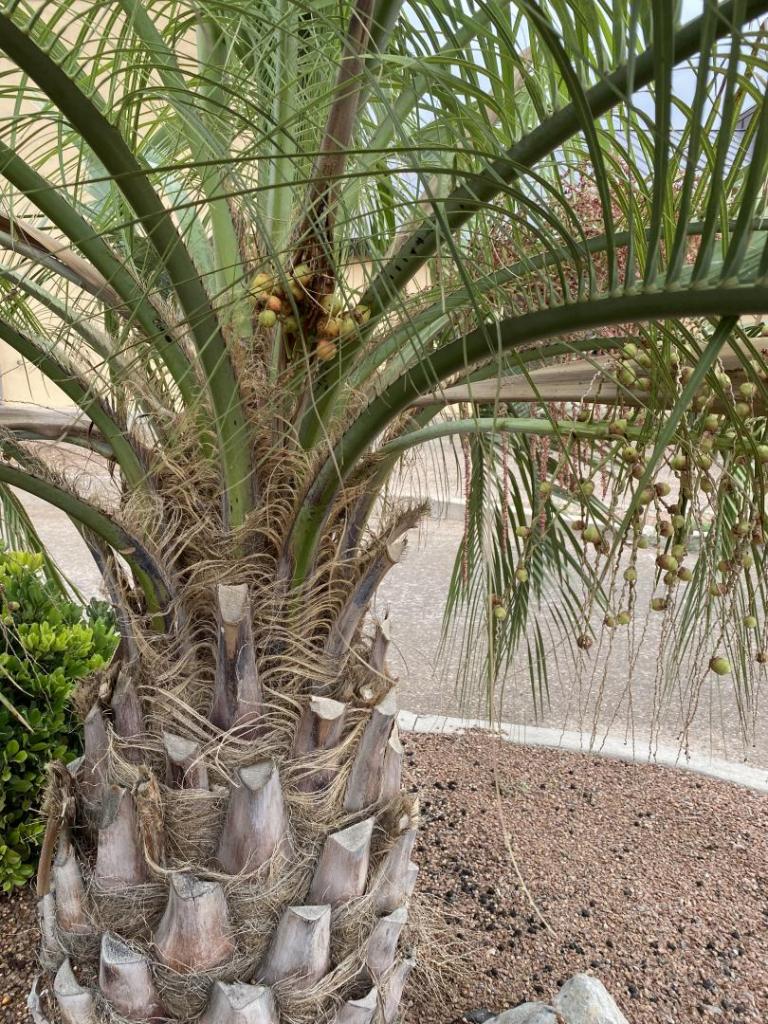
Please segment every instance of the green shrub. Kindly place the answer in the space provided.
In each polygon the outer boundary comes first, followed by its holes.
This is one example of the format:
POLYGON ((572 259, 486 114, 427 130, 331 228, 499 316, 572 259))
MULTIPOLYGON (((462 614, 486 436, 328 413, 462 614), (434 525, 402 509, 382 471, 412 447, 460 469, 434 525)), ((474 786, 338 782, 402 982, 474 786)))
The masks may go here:
POLYGON ((46 779, 46 765, 55 758, 68 762, 78 754, 79 730, 68 701, 76 680, 108 664, 118 643, 108 605, 93 603, 86 609, 62 598, 59 591, 44 578, 42 555, 0 550, 0 885, 5 892, 25 883, 35 870, 36 852, 45 827, 38 811, 46 779))

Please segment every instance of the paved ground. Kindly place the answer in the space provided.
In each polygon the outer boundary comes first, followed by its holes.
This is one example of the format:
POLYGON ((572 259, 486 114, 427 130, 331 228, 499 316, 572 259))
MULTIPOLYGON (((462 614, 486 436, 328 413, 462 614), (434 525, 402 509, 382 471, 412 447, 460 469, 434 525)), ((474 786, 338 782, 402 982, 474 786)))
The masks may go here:
MULTIPOLYGON (((492 702, 493 716, 502 721, 581 733, 585 747, 620 742, 640 759, 661 745, 699 756, 714 756, 768 767, 768 714, 760 702, 741 717, 730 677, 720 678, 705 670, 711 653, 705 639, 686 662, 678 666, 673 679, 663 616, 651 613, 632 630, 611 631, 587 653, 578 651, 552 637, 549 652, 549 691, 542 707, 532 696, 527 658, 523 652, 505 674, 492 702)), ((393 621, 393 637, 397 648, 391 666, 401 680, 403 706, 418 713, 488 717, 488 697, 481 682, 460 700, 454 685, 460 653, 455 649, 440 661, 438 651, 445 596, 462 530, 460 523, 430 524, 424 543, 412 546, 403 565, 393 570, 381 590, 378 604, 388 603, 393 621)), ((556 626, 557 600, 536 613, 546 634, 556 626)), ((650 594, 646 582, 637 606, 646 608, 650 594)), ((651 555, 646 567, 645 580, 653 578, 651 555)), ((474 639, 482 647, 483 637, 474 639)))
MULTIPOLYGON (((711 654, 706 639, 690 661, 677 667, 677 678, 671 678, 669 661, 663 660, 668 642, 662 616, 652 615, 633 630, 613 631, 607 639, 585 654, 555 639, 558 603, 555 599, 536 614, 546 633, 554 634, 548 654, 549 693, 534 703, 525 653, 506 672, 491 705, 493 717, 503 721, 582 734, 584 747, 623 744, 628 752, 643 760, 659 745, 702 757, 719 757, 768 767, 768 714, 760 703, 740 716, 729 676, 725 680, 703 670, 711 654)), ((474 691, 459 698, 455 684, 459 657, 456 649, 439 658, 442 617, 448 584, 462 530, 461 523, 452 518, 429 522, 419 534, 413 534, 403 563, 393 570, 379 593, 377 611, 389 608, 393 629, 392 671, 399 677, 402 707, 421 714, 489 716, 488 698, 482 679, 476 679, 474 691)), ((67 519, 35 499, 25 499, 36 523, 65 571, 86 596, 99 592, 100 579, 87 550, 67 519)), ((482 650, 483 637, 472 638, 473 651, 482 650)), ((650 580, 653 571, 649 556, 648 572, 644 574, 650 580)))

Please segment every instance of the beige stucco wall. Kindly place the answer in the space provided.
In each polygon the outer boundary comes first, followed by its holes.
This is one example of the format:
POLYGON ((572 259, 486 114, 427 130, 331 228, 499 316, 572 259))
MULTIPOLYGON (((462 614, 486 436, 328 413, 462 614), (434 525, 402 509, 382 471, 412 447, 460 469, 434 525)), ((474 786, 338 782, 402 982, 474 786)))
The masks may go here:
POLYGON ((4 343, 0 341, 0 401, 30 403, 55 408, 71 407, 71 402, 61 390, 50 382, 35 368, 28 364, 4 343))

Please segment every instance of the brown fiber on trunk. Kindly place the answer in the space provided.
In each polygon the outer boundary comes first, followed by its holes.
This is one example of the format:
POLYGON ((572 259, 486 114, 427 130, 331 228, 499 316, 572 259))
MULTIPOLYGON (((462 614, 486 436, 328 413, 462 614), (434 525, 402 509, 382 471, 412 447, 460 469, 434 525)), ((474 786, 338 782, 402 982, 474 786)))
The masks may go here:
POLYGON ((363 671, 339 669, 335 683, 321 678, 327 661, 326 643, 316 644, 316 664, 306 664, 306 679, 323 692, 314 692, 300 674, 293 692, 271 688, 276 664, 290 664, 292 647, 264 659, 268 672, 262 674, 248 586, 218 586, 212 595, 212 649, 217 652, 207 694, 199 688, 188 701, 185 677, 165 695, 136 661, 120 672, 106 711, 96 704, 87 715, 85 758, 57 776, 52 802, 62 821, 49 891, 42 901, 45 968, 58 971, 53 993, 66 1024, 164 1019, 205 1024, 384 1024, 391 1019, 405 973, 399 962, 415 868, 410 862, 417 802, 400 791, 402 748, 396 731, 396 695, 384 671, 385 637, 362 638, 356 601, 368 598, 368 565, 337 607, 346 620, 355 606, 355 628, 344 639, 363 654, 363 671), (376 667, 364 667, 376 651, 376 667), (208 721, 199 709, 211 708, 208 721))

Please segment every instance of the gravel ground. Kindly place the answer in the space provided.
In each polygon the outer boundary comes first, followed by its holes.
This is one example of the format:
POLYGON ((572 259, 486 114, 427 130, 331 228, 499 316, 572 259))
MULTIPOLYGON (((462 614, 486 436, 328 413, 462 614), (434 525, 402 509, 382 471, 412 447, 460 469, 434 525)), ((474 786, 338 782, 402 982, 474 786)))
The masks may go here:
POLYGON ((421 892, 438 900, 455 940, 440 976, 445 988, 438 998, 413 999, 406 1016, 407 1024, 458 1024, 464 1011, 482 1008, 497 1012, 527 1000, 551 1000, 564 980, 581 970, 597 975, 608 987, 632 1024, 683 1024, 710 1019, 724 1024, 768 1021, 768 797, 734 786, 654 766, 625 764, 578 754, 518 747, 471 733, 461 737, 407 736, 408 778, 422 794, 423 837, 418 849, 421 892), (503 840, 506 832, 524 883, 518 877, 503 840), (451 970, 451 955, 461 967, 451 970))
MULTIPOLYGON (((422 792, 423 831, 417 854, 423 903, 437 905, 442 925, 425 949, 434 970, 416 977, 406 997, 404 1021, 409 1024, 459 1024, 464 1012, 482 1008, 497 1012, 528 999, 551 999, 564 979, 579 971, 593 972, 608 986, 632 1024, 688 1024, 711 1020, 726 1024, 759 1024, 768 1020, 768 797, 722 783, 658 767, 630 765, 578 754, 513 746, 473 733, 457 737, 406 735, 407 783, 422 792), (503 841, 506 831, 524 886, 503 841)), ((36 928, 32 893, 0 898, 0 1022, 26 1021, 24 1001, 35 968, 36 928)))
POLYGON ((37 969, 37 955, 38 941, 34 894, 31 887, 10 896, 0 896, 0 1021, 8 1024, 29 1020, 25 1007, 26 997, 37 969))

